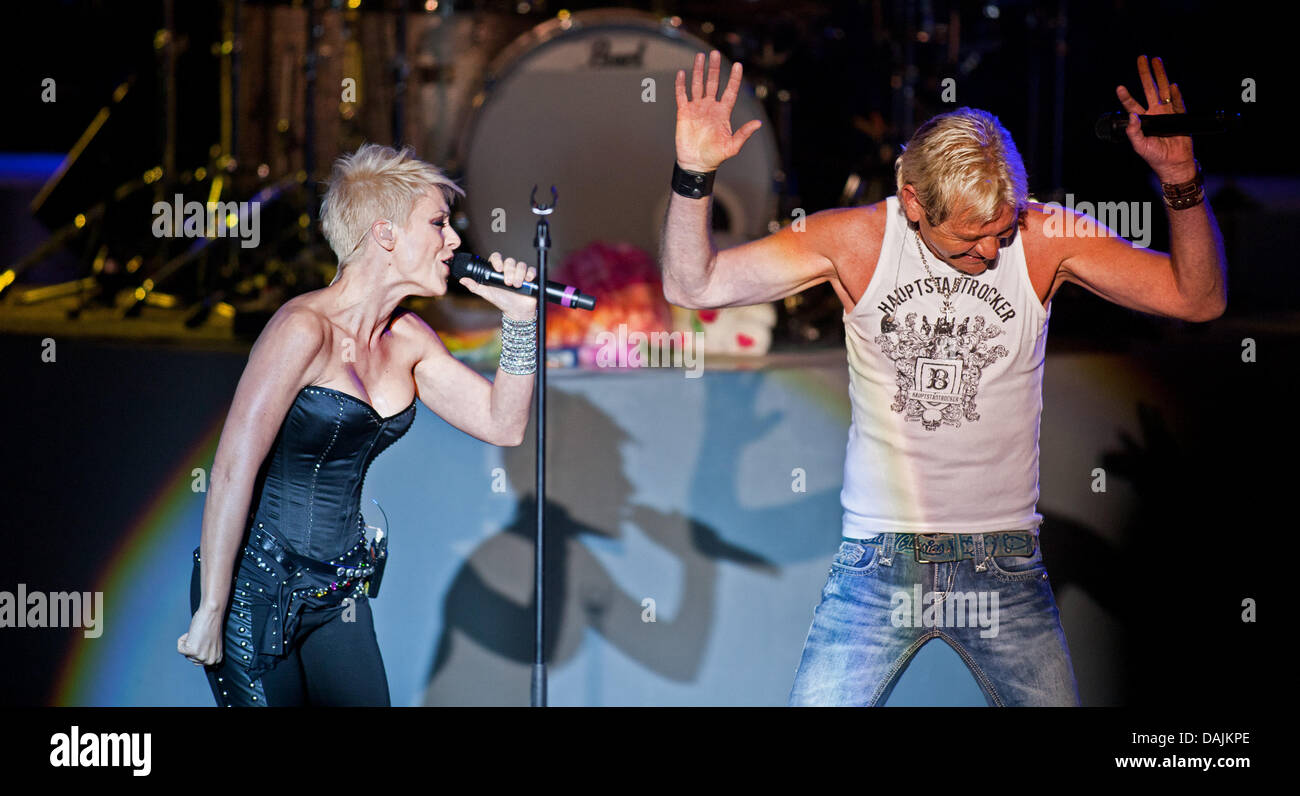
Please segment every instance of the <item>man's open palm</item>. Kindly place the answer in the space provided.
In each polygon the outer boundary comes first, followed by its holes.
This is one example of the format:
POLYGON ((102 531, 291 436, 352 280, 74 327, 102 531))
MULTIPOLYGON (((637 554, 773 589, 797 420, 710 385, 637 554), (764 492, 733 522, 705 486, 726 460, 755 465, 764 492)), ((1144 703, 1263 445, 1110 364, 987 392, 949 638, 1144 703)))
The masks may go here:
POLYGON ((679 70, 676 76, 675 89, 677 106, 676 129, 676 145, 677 161, 682 168, 690 171, 707 172, 715 170, 722 162, 738 153, 745 142, 761 125, 760 120, 751 120, 733 134, 730 120, 738 95, 743 70, 739 62, 733 64, 727 84, 721 98, 717 98, 721 65, 721 53, 715 49, 709 55, 707 83, 705 79, 705 58, 703 52, 696 55, 691 77, 691 99, 687 96, 685 70, 679 70))

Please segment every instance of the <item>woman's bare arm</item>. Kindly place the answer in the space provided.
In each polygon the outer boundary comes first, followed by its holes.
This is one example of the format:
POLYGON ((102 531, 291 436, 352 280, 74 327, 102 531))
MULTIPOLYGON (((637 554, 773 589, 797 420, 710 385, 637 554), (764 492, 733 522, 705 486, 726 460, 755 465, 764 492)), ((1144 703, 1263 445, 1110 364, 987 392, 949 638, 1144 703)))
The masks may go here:
POLYGON ((420 354, 412 370, 420 401, 451 425, 480 440, 499 446, 516 446, 521 444, 529 421, 535 375, 512 375, 499 367, 494 380, 490 381, 453 356, 432 328, 416 313, 406 313, 402 327, 413 339, 420 354))
POLYGON ((320 320, 313 312, 286 304, 272 318, 252 348, 247 365, 240 380, 218 444, 203 513, 200 549, 202 596, 199 609, 223 613, 228 603, 230 584, 251 501, 256 476, 289 409, 301 389, 315 380, 325 336, 320 320))

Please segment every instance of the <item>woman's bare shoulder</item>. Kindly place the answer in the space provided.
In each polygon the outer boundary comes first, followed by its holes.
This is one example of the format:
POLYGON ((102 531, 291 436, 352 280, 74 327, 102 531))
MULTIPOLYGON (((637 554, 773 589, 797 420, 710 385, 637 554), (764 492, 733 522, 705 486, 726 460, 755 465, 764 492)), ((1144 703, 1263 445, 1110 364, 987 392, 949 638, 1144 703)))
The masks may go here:
POLYGON ((327 316, 314 294, 319 291, 314 291, 295 296, 284 303, 272 316, 272 322, 286 323, 292 321, 293 325, 299 327, 303 330, 313 324, 319 327, 322 333, 328 332, 329 321, 327 316))
POLYGON ((329 324, 325 316, 310 298, 310 294, 304 294, 287 300, 272 316, 260 334, 254 346, 254 350, 263 347, 286 353, 298 360, 314 360, 328 343, 329 335, 329 324))
POLYGON ((445 349, 440 337, 419 313, 409 308, 399 307, 394 310, 390 327, 395 336, 420 357, 428 353, 430 349, 436 350, 440 348, 445 349))

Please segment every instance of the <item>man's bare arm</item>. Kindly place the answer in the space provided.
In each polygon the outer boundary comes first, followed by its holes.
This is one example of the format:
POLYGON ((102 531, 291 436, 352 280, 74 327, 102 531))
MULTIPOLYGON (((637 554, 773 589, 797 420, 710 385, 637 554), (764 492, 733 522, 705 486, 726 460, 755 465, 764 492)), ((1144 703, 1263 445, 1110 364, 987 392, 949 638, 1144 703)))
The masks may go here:
MULTIPOLYGON (((750 243, 718 251, 712 239, 707 198, 695 200, 674 193, 671 199, 663 233, 662 255, 664 294, 669 303, 691 309, 703 309, 760 304, 800 292, 835 277, 834 262, 816 245, 822 237, 807 230, 799 231, 789 227, 750 243)), ((821 227, 822 213, 805 220, 809 228, 821 227)))
MULTIPOLYGON (((1227 305, 1226 257, 1220 232, 1207 200, 1185 209, 1167 208, 1171 237, 1170 254, 1141 250, 1116 237, 1065 239, 1061 267, 1063 278, 1081 285, 1104 298, 1130 308, 1191 321, 1208 321, 1221 316, 1227 305)), ((1145 110, 1122 85, 1116 91, 1123 107, 1131 114, 1127 133, 1136 153, 1145 159, 1163 183, 1179 184, 1192 180, 1196 173, 1191 136, 1156 138, 1144 136, 1135 115, 1185 113, 1185 106, 1179 86, 1169 83, 1161 59, 1154 59, 1150 70, 1145 55, 1138 58, 1138 69, 1148 106, 1145 110)))
MULTIPOLYGON (((711 196, 694 199, 672 192, 660 244, 665 298, 672 304, 688 308, 710 308, 759 304, 798 292, 835 276, 833 262, 790 227, 754 242, 719 252, 711 237, 711 196)), ((706 82, 704 54, 697 54, 692 71, 690 98, 687 94, 685 71, 679 71, 676 78, 677 116, 675 138, 678 165, 686 171, 711 172, 738 151, 761 123, 754 119, 732 134, 730 120, 740 89, 743 66, 734 63, 722 96, 718 97, 722 55, 714 50, 709 56, 706 82)))
POLYGON ((1138 247, 1097 223, 1098 236, 1059 238, 1053 242, 1063 280, 1077 284, 1113 303, 1146 313, 1196 322, 1204 322, 1220 317, 1226 308, 1226 260, 1222 239, 1207 201, 1195 207, 1168 211, 1171 233, 1170 254, 1138 247))

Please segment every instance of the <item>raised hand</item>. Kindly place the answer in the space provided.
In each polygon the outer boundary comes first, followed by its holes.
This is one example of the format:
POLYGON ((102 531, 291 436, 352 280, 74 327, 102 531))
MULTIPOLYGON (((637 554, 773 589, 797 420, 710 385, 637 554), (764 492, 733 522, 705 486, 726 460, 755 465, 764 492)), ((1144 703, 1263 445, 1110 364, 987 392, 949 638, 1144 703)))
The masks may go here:
POLYGON ((738 96, 743 69, 739 62, 733 64, 727 84, 721 98, 717 98, 721 65, 721 53, 715 50, 709 53, 707 83, 705 79, 705 57, 703 53, 696 54, 691 79, 691 99, 687 96, 685 70, 678 70, 675 85, 677 109, 675 141, 678 165, 687 171, 708 172, 715 170, 722 162, 738 153, 745 142, 761 125, 760 120, 751 120, 733 134, 730 119, 738 96))
POLYGON ((1153 58, 1149 67, 1147 57, 1141 54, 1136 61, 1147 104, 1146 110, 1140 105, 1124 86, 1117 87, 1117 95, 1123 107, 1130 115, 1126 133, 1136 153, 1148 163, 1162 182, 1173 183, 1185 182, 1194 178, 1196 170, 1192 149, 1191 136, 1149 137, 1143 135, 1137 115, 1161 115, 1187 112, 1179 86, 1169 82, 1160 57, 1153 58))

